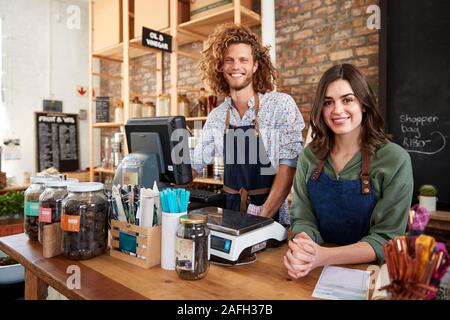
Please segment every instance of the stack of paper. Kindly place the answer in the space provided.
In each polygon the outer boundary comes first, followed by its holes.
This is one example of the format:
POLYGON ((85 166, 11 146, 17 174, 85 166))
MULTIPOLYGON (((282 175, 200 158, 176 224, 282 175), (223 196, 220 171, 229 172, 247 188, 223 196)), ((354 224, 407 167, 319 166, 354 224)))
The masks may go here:
POLYGON ((358 270, 331 266, 326 266, 323 270, 314 291, 312 296, 316 298, 336 300, 367 300, 368 298, 370 275, 369 271, 358 270))

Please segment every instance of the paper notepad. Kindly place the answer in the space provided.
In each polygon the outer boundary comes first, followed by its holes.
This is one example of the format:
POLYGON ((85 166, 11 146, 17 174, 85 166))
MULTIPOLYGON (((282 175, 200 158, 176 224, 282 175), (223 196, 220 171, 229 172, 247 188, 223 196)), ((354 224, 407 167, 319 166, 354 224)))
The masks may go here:
POLYGON ((326 266, 323 270, 314 291, 312 296, 316 298, 335 300, 367 300, 368 298, 370 275, 369 271, 358 270, 346 268, 330 266, 326 266))

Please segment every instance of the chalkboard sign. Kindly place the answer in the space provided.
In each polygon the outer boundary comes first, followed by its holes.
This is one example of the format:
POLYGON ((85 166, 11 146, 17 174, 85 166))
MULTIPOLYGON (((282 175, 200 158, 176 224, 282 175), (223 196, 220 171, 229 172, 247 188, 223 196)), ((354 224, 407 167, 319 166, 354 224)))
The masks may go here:
POLYGON ((166 52, 171 53, 172 51, 172 36, 161 32, 144 27, 143 26, 142 35, 142 45, 145 46, 156 49, 166 52))
POLYGON ((78 114, 36 112, 35 115, 37 146, 37 166, 38 172, 51 167, 57 168, 60 172, 75 171, 79 169, 78 126, 78 114))
POLYGON ((96 97, 96 122, 109 122, 109 118, 110 114, 109 109, 110 111, 109 99, 108 95, 103 97, 96 97))
POLYGON ((415 196, 419 187, 423 184, 434 184, 438 190, 438 207, 448 209, 450 202, 450 34, 450 1, 444 0, 425 1, 421 0, 396 0, 383 2, 387 10, 386 53, 386 107, 389 130, 393 135, 395 142, 404 147, 411 156, 414 174, 415 196))

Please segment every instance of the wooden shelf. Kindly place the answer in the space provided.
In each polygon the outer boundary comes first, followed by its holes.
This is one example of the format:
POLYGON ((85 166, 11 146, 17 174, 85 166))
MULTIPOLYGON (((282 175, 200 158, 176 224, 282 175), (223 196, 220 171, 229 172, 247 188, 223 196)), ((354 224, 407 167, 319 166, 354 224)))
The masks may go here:
MULTIPOLYGON (((116 45, 97 51, 93 53, 93 57, 101 59, 111 60, 121 62, 123 61, 123 43, 121 43, 116 45)), ((142 46, 141 42, 143 37, 139 37, 129 41, 129 58, 132 59, 144 56, 150 54, 155 54, 161 52, 157 50, 147 47, 142 46)))
POLYGON ((223 185, 223 180, 219 179, 211 178, 204 178, 198 177, 194 179, 193 182, 198 183, 210 184, 219 185, 223 185))
POLYGON ((95 128, 118 128, 124 125, 121 123, 105 122, 103 123, 96 123, 92 126, 95 128))
POLYGON ((30 185, 14 185, 16 186, 11 186, 0 189, 0 194, 3 194, 9 192, 25 191, 29 186, 30 185))
POLYGON ((189 117, 185 119, 187 123, 188 122, 201 121, 206 121, 207 117, 206 116, 204 117, 189 117))
POLYGON ((115 174, 115 169, 111 169, 101 168, 97 167, 99 168, 94 168, 94 172, 100 173, 111 174, 115 174))
MULTIPOLYGON (((179 33, 178 38, 178 45, 180 46, 200 40, 200 37, 207 38, 213 31, 216 26, 228 22, 233 21, 234 17, 234 8, 230 8, 216 12, 211 15, 206 16, 180 24, 178 28, 179 33)), ((258 14, 241 5, 241 24, 249 27, 261 24, 261 16, 258 14)))

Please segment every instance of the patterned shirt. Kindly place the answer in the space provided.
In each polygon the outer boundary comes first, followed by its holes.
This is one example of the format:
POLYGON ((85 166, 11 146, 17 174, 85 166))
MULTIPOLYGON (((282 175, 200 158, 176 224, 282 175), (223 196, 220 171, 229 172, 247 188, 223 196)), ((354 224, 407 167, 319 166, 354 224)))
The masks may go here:
MULTIPOLYGON (((270 92, 263 94, 259 94, 260 105, 258 113, 258 119, 259 131, 268 157, 275 169, 278 169, 279 164, 284 164, 293 167, 297 166, 298 157, 302 149, 302 131, 305 125, 303 118, 293 98, 287 94, 276 92, 270 92)), ((204 166, 212 163, 215 156, 219 157, 223 157, 223 138, 225 126, 226 113, 230 108, 230 125, 237 127, 252 125, 255 118, 254 101, 254 97, 251 97, 248 102, 248 109, 242 118, 237 110, 233 105, 231 98, 227 97, 223 103, 216 108, 209 114, 206 122, 203 128, 201 138, 194 151, 192 162, 192 166, 197 172, 201 172, 204 166)), ((286 200, 280 210, 287 210, 287 204, 286 200)), ((282 215, 280 211, 280 219, 282 215)))

